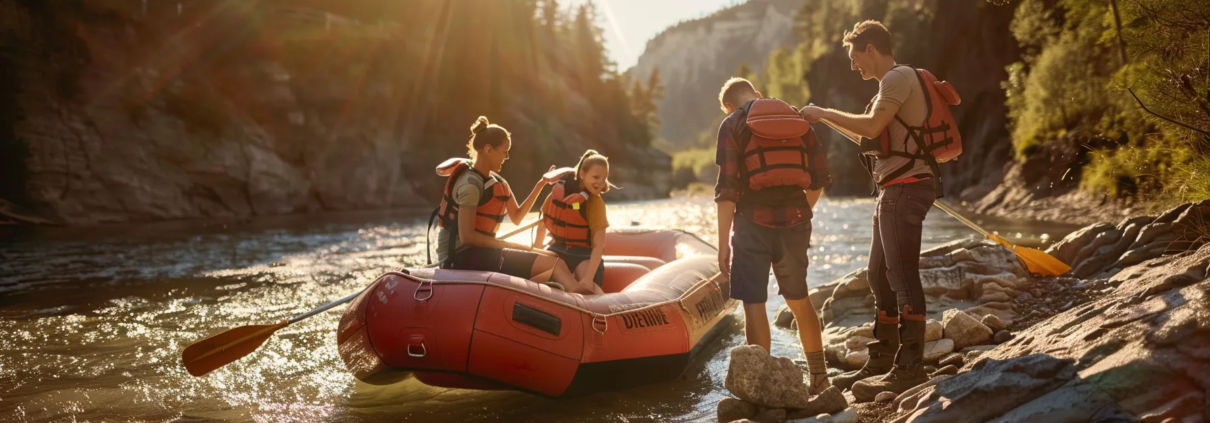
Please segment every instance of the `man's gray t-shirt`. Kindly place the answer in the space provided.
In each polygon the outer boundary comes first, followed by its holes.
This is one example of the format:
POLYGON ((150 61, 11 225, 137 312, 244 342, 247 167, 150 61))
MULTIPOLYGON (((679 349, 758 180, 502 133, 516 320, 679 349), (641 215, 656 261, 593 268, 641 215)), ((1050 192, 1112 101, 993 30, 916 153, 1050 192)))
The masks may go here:
MULTIPOLYGON (((465 170, 455 179, 453 190, 455 199, 460 211, 467 210, 476 210, 485 190, 491 187, 496 183, 496 179, 489 179, 486 183, 481 175, 473 171, 465 170)), ((455 237, 451 228, 443 227, 439 229, 437 244, 438 261, 444 261, 449 257, 450 245, 451 241, 455 250, 462 245, 461 241, 455 237)))
MULTIPOLYGON (((875 109, 883 104, 892 104, 900 106, 897 114, 898 118, 911 125, 919 126, 924 124, 927 117, 927 110, 921 85, 913 68, 906 66, 895 66, 880 81, 879 92, 875 99, 875 109)), ((887 127, 894 151, 904 151, 904 142, 906 138, 906 153, 913 154, 919 150, 916 144, 908 135, 907 129, 896 119, 892 119, 887 127)), ((890 156, 875 159, 874 178, 882 183, 890 182, 884 178, 909 163, 912 159, 901 157, 890 156)), ((923 174, 933 174, 929 164, 923 160, 914 160, 913 167, 899 177, 906 177, 923 174)))

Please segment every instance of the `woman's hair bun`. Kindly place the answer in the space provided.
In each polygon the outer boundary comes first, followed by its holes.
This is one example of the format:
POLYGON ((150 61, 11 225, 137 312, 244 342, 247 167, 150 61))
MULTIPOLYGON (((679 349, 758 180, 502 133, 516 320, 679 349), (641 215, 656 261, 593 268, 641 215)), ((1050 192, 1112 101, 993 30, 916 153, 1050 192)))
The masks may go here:
POLYGON ((489 120, 484 116, 480 116, 476 121, 470 128, 473 135, 477 134, 482 131, 486 129, 490 124, 489 120))

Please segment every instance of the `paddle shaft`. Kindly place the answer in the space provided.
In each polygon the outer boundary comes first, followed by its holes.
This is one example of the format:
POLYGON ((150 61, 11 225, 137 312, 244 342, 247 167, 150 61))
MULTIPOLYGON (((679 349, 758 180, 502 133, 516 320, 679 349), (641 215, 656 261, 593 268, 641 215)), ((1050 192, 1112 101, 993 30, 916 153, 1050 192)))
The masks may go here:
POLYGON ((985 236, 992 236, 992 234, 972 221, 966 218, 939 200, 935 200, 934 205, 961 222, 985 236))
MULTIPOLYGON (((972 221, 966 218, 939 200, 935 200, 933 204, 964 224, 985 236, 991 237, 993 235, 972 221)), ((821 120, 823 123, 847 138, 847 134, 831 122, 826 120, 821 120)))

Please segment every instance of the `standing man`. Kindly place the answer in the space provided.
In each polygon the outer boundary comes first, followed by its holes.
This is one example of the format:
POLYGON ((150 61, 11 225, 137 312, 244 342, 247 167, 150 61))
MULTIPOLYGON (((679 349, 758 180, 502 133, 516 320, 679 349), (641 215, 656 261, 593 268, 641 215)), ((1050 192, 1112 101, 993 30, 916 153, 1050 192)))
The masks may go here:
POLYGON ((870 358, 863 368, 837 377, 836 384, 843 389, 851 388, 858 402, 872 401, 879 392, 889 391, 898 394, 928 380, 923 363, 926 306, 919 273, 919 260, 923 221, 937 195, 934 183, 938 179, 933 162, 921 156, 908 124, 924 126, 928 118, 925 95, 914 69, 898 65, 892 55, 891 35, 880 22, 870 20, 856 24, 852 31, 846 31, 843 41, 848 50, 852 69, 859 72, 864 80, 879 80, 879 92, 865 114, 858 115, 810 106, 801 109, 801 115, 810 122, 821 120, 861 146, 862 153, 873 157, 871 171, 875 182, 881 187, 873 220, 873 234, 868 267, 870 285, 876 299, 878 314, 875 326, 875 341, 869 345, 870 358), (885 141, 890 151, 883 151, 885 141))
POLYGON ((743 302, 746 342, 770 350, 771 336, 766 307, 770 267, 777 279, 779 291, 797 320, 800 339, 808 367, 811 393, 816 394, 830 386, 826 372, 819 320, 808 297, 807 273, 812 211, 825 186, 831 182, 824 151, 807 122, 790 106, 778 100, 763 99, 748 80, 733 77, 723 85, 719 95, 720 106, 728 115, 718 131, 716 163, 720 171, 715 189, 718 214, 719 269, 731 280, 731 297, 743 302))

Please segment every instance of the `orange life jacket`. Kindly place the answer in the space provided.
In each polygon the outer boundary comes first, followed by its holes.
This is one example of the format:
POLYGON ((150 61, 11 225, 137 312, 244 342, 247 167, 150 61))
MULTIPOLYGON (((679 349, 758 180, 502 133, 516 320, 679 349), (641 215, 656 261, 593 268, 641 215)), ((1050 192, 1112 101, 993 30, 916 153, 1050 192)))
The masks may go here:
POLYGON ((592 248, 590 229, 588 224, 585 204, 590 194, 581 190, 580 185, 573 175, 568 175, 552 185, 552 191, 545 200, 541 208, 543 223, 555 244, 565 245, 569 247, 577 247, 592 248))
POLYGON ((795 109, 785 102, 775 99, 755 99, 746 106, 746 126, 752 135, 746 141, 740 136, 742 156, 744 167, 743 175, 752 190, 783 186, 797 186, 807 190, 811 184, 809 148, 817 142, 810 125, 795 109))
MULTIPOLYGON (((919 181, 914 175, 904 177, 914 166, 916 160, 925 160, 930 166, 940 195, 940 173, 938 164, 954 160, 962 153, 962 139, 950 107, 961 104, 961 99, 954 87, 946 81, 939 81, 929 70, 913 68, 921 86, 927 112, 925 121, 919 126, 909 125, 896 114, 895 119, 907 129, 908 136, 902 142, 902 147, 897 148, 889 137, 889 128, 885 128, 875 140, 862 139, 863 152, 872 153, 879 157, 897 156, 913 159, 902 167, 884 176, 877 184, 884 187, 898 183, 919 181), (918 153, 912 154, 906 152, 908 139, 914 140, 918 153)), ((867 107, 867 113, 873 105, 872 101, 867 107)))
POLYGON ((490 193, 486 188, 481 196, 479 204, 476 210, 475 228, 476 232, 494 237, 507 213, 507 202, 511 200, 512 194, 504 180, 497 175, 483 175, 470 166, 470 161, 463 159, 456 158, 447 160, 437 167, 438 175, 447 177, 442 200, 437 210, 438 222, 440 227, 457 230, 457 221, 459 206, 455 200, 453 190, 456 181, 463 171, 470 171, 478 173, 485 180, 485 186, 492 181, 496 181, 491 186, 490 193))

